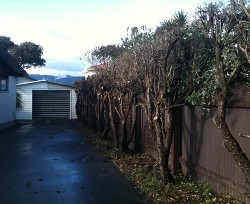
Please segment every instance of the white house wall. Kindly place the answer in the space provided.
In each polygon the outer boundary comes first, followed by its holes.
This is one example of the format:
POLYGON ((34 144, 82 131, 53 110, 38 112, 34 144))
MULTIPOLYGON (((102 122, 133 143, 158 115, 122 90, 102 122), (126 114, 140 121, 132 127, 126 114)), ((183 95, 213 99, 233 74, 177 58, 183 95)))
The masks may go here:
POLYGON ((19 120, 32 120, 32 91, 35 90, 71 90, 70 93, 71 100, 70 105, 71 103, 71 108, 70 119, 77 119, 75 106, 76 102, 76 94, 74 88, 58 84, 48 82, 44 81, 45 82, 38 82, 22 84, 17 85, 17 91, 21 93, 22 95, 23 105, 23 109, 19 111, 17 111, 16 115, 16 119, 19 120))
POLYGON ((22 100, 22 110, 17 111, 16 114, 16 119, 19 120, 32 120, 32 87, 28 86, 17 86, 17 92, 21 94, 22 100))
POLYGON ((75 90, 72 90, 71 93, 71 118, 69 119, 77 119, 76 110, 75 105, 76 107, 76 102, 77 98, 76 95, 75 90))
POLYGON ((8 91, 6 92, 0 92, 0 128, 3 127, 8 126, 8 124, 11 125, 11 123, 15 123, 16 104, 16 77, 10 76, 9 77, 8 91))

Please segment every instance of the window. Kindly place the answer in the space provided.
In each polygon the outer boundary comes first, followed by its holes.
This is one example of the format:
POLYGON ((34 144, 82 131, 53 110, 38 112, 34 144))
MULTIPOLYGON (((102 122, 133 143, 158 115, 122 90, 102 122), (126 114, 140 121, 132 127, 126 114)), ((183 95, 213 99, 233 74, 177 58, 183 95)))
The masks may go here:
POLYGON ((0 75, 0 91, 7 91, 8 89, 8 76, 0 75))

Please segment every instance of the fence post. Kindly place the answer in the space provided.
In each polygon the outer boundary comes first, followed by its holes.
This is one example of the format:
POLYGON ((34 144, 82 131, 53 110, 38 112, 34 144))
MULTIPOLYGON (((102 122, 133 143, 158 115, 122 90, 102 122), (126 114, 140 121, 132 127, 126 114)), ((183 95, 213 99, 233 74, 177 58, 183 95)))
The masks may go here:
POLYGON ((176 108, 174 111, 174 131, 173 141, 172 148, 172 171, 174 175, 177 175, 179 173, 180 169, 179 158, 181 155, 181 143, 182 125, 182 108, 176 108))

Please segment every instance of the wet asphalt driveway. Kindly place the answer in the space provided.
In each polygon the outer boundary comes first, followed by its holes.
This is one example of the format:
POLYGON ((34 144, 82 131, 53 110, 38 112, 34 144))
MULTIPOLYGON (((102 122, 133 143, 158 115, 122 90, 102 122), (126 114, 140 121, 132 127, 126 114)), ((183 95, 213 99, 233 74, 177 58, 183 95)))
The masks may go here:
POLYGON ((0 203, 7 204, 90 204, 115 204, 124 203, 128 204, 145 203, 144 197, 134 185, 126 179, 126 177, 109 161, 95 150, 79 132, 67 121, 52 121, 51 124, 42 123, 36 124, 24 124, 19 127, 6 130, 0 130, 0 203))

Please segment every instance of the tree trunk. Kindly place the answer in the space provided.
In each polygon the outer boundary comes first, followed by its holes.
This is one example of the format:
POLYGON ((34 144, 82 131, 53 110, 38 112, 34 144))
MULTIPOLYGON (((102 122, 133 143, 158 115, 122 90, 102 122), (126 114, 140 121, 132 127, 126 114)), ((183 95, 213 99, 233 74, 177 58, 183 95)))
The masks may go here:
POLYGON ((90 119, 91 123, 91 128, 95 131, 97 132, 98 131, 97 122, 96 109, 96 105, 95 104, 91 104, 91 110, 90 114, 91 120, 90 119))
POLYGON ((127 133, 127 126, 125 122, 123 121, 121 124, 121 130, 120 145, 120 151, 123 152, 127 150, 128 148, 127 133))
POLYGON ((140 141, 141 135, 141 130, 138 135, 138 131, 136 134, 136 126, 141 129, 141 125, 139 125, 141 122, 141 117, 138 116, 138 112, 136 111, 135 117, 134 117, 131 131, 130 132, 130 138, 128 143, 130 144, 133 140, 134 137, 133 149, 134 151, 139 152, 141 151, 141 139, 140 141))
MULTIPOLYGON (((173 128, 174 122, 173 117, 174 119, 174 113, 172 109, 170 109, 167 111, 167 115, 165 119, 167 122, 166 131, 165 140, 164 144, 166 153, 165 153, 166 155, 165 156, 168 163, 169 165, 170 152, 172 144, 173 138, 173 128)), ((168 178, 167 178, 169 182, 174 182, 174 179, 171 173, 169 166, 167 166, 167 174, 168 178)))
POLYGON ((100 136, 105 139, 109 138, 108 137, 108 134, 110 129, 111 121, 109 115, 109 108, 108 104, 110 104, 106 101, 105 100, 103 107, 104 111, 103 109, 104 114, 103 112, 104 118, 103 117, 104 121, 104 128, 100 136))
POLYGON ((148 101, 144 104, 146 116, 149 123, 150 130, 152 135, 156 137, 156 144, 158 155, 158 165, 157 165, 159 169, 156 170, 159 175, 161 180, 167 183, 172 182, 174 182, 174 179, 171 173, 171 171, 168 165, 169 159, 170 150, 172 141, 173 133, 173 112, 169 110, 168 119, 167 117, 168 123, 168 124, 165 131, 164 123, 163 122, 165 118, 164 114, 161 113, 162 107, 159 107, 158 103, 157 102, 153 104, 152 103, 150 99, 150 95, 149 90, 148 88, 145 95, 145 101, 148 101))
POLYGON ((99 130, 101 134, 104 131, 105 127, 105 106, 104 108, 105 101, 102 101, 101 97, 99 95, 98 100, 97 107, 98 105, 97 112, 98 118, 99 130))
POLYGON ((115 146, 118 150, 119 146, 119 138, 118 129, 114 120, 113 109, 114 111, 113 106, 113 102, 111 98, 111 93, 108 93, 109 105, 109 113, 110 121, 113 132, 114 139, 115 145, 115 146))
POLYGON ((223 140, 223 144, 227 149, 237 164, 242 170, 245 174, 246 178, 246 182, 250 188, 250 162, 246 155, 242 150, 239 144, 232 134, 231 133, 228 127, 225 119, 226 111, 226 104, 225 95, 222 94, 221 98, 219 99, 218 106, 218 111, 216 116, 214 119, 214 121, 221 135, 223 140))
POLYGON ((132 140, 128 141, 128 127, 127 129, 128 119, 132 109, 133 101, 133 97, 130 98, 128 106, 126 108, 126 112, 125 109, 124 104, 125 100, 125 96, 119 98, 121 98, 121 101, 119 105, 119 111, 118 115, 120 116, 121 126, 120 146, 120 148, 121 152, 126 151, 128 148, 129 144, 131 141, 132 140))
POLYGON ((172 182, 174 182, 174 179, 171 173, 171 171, 168 165, 169 163, 169 158, 172 141, 173 135, 173 115, 172 110, 168 112, 166 120, 168 121, 167 124, 166 131, 164 131, 163 117, 161 118, 159 117, 155 122, 154 120, 155 131, 156 129, 157 148, 159 160, 158 162, 159 166, 159 170, 160 176, 163 181, 167 183, 172 182))
POLYGON ((242 150, 239 144, 230 131, 227 125, 226 120, 226 103, 228 95, 228 90, 230 86, 230 81, 228 82, 225 76, 224 69, 222 54, 222 47, 217 45, 216 50, 216 67, 220 82, 221 88, 218 99, 218 109, 216 117, 215 116, 214 121, 221 135, 223 140, 223 144, 227 149, 237 164, 242 170, 245 174, 246 178, 246 182, 248 183, 248 186, 250 186, 250 162, 246 155, 242 150))

